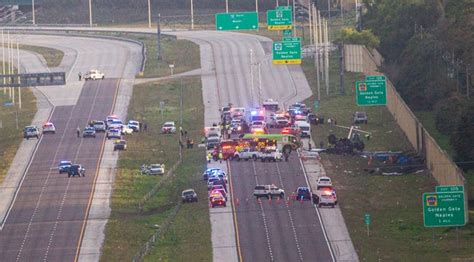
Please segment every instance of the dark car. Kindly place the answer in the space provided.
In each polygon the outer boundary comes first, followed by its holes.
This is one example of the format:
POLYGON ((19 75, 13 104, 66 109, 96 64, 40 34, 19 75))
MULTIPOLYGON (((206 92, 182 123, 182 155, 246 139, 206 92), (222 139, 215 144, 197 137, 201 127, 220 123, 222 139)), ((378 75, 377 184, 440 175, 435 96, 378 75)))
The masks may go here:
POLYGON ((83 133, 82 131, 82 135, 85 139, 85 137, 94 137, 95 139, 96 135, 96 132, 94 127, 89 127, 91 126, 84 128, 83 133))
POLYGON ((126 150, 127 148, 127 144, 126 140, 118 140, 114 141, 114 151, 121 150, 126 150))
POLYGON ((298 187, 296 191, 297 196, 297 200, 311 200, 311 193, 309 188, 307 187, 298 187))
POLYGON ((316 114, 312 113, 309 113, 307 116, 308 122, 311 124, 315 125, 320 124, 324 124, 324 118, 321 114, 317 113, 316 114))
POLYGON ((183 191, 181 196, 182 200, 183 203, 188 202, 198 202, 198 200, 196 192, 195 193, 194 189, 188 189, 183 191))
POLYGON ((367 124, 368 122, 368 117, 366 113, 364 112, 355 112, 353 116, 353 123, 355 124, 362 123, 367 124))
POLYGON ((59 174, 66 173, 67 173, 72 164, 72 162, 71 161, 63 160, 62 162, 61 160, 58 166, 59 174))
POLYGON ((76 164, 70 166, 67 172, 68 172, 68 177, 75 176, 79 176, 79 177, 83 176, 84 178, 85 174, 85 168, 82 167, 82 165, 76 164))

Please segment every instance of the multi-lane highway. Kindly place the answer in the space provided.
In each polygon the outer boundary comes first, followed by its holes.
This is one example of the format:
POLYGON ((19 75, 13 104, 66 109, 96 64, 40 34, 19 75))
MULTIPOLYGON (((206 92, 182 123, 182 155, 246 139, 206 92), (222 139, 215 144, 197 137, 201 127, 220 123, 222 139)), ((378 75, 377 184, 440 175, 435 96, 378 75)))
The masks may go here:
MULTIPOLYGON (((140 65, 140 47, 136 44, 118 41, 72 37, 68 38, 53 36, 21 36, 22 43, 46 46, 62 50, 66 54, 59 68, 48 69, 41 66, 40 60, 26 52, 20 54, 25 72, 42 72, 52 70, 66 70, 67 85, 58 87, 41 87, 41 92, 53 107, 50 119, 56 126, 56 134, 43 135, 31 160, 25 157, 20 162, 16 156, 12 169, 4 183, 5 191, 10 191, 19 184, 18 194, 6 194, 14 199, 14 204, 7 209, 3 209, 9 202, 9 199, 2 199, 2 216, 6 215, 0 236, 0 247, 1 261, 73 261, 78 258, 81 242, 89 225, 86 221, 90 208, 94 210, 92 201, 93 191, 104 186, 108 189, 100 195, 104 198, 95 202, 99 207, 105 203, 105 208, 95 212, 94 217, 107 217, 108 201, 111 192, 110 184, 101 184, 96 188, 95 183, 100 173, 99 164, 114 167, 118 154, 111 151, 104 138, 104 134, 100 134, 95 138, 77 138, 76 127, 84 128, 90 119, 103 119, 112 112, 125 118, 128 100, 131 95, 131 82, 140 65), (60 160, 69 160, 83 165, 86 169, 86 177, 76 177, 68 178, 66 174, 58 174, 57 165, 60 160), (78 81, 77 74, 92 69, 99 69, 106 73, 106 79, 98 81, 78 81), (23 165, 28 168, 24 175, 19 172, 23 168, 16 168, 23 165), (100 159, 104 153, 106 159, 100 159)), ((101 222, 92 236, 88 237, 88 244, 99 251, 105 222, 101 222)), ((32 148, 35 139, 22 142, 19 153, 22 147, 32 148)), ((48 118, 43 113, 34 123, 40 125, 48 118)), ((43 104, 38 104, 40 111, 44 111, 43 104)))
MULTIPOLYGON (((256 184, 274 184, 284 189, 289 196, 299 186, 307 186, 307 180, 297 155, 293 152, 289 162, 265 163, 249 161, 229 162, 232 185, 232 199, 234 206, 233 212, 237 242, 236 246, 239 260, 248 261, 332 261, 333 259, 316 210, 310 202, 303 203, 274 199, 270 201, 263 199, 259 203, 253 196, 253 190, 256 184)), ((280 106, 287 107, 292 103, 302 101, 311 95, 311 90, 299 66, 276 66, 271 64, 269 42, 267 38, 248 34, 209 32, 204 33, 184 32, 178 34, 201 44, 201 61, 203 71, 210 70, 202 76, 207 125, 219 122, 219 108, 229 103, 248 108, 256 106, 267 98, 272 98, 280 102, 280 106), (260 65, 260 74, 257 72, 260 65)), ((229 219, 213 210, 213 215, 229 219)))
POLYGON ((44 135, 36 153, 32 160, 15 202, 0 236, 0 248, 3 261, 72 261, 76 255, 77 248, 84 223, 85 215, 89 202, 93 184, 97 174, 97 169, 105 140, 104 134, 100 134, 95 138, 76 138, 76 128, 85 126, 90 119, 103 119, 112 111, 118 82, 115 78, 102 81, 88 81, 82 89, 78 102, 73 106, 60 106, 55 108, 51 120, 56 126, 57 132, 53 135, 44 135), (86 177, 76 177, 68 178, 66 174, 58 174, 57 165, 60 160, 69 160, 83 165, 86 169, 86 177))

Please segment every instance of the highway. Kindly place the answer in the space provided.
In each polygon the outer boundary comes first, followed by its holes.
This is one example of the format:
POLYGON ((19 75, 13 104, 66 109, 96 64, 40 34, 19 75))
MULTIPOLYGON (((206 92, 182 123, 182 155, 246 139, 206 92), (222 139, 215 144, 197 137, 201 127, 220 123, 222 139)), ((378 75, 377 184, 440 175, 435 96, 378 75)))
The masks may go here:
MULTIPOLYGON (((35 44, 60 49, 66 53, 60 67, 50 69, 39 66, 40 62, 32 55, 22 53, 24 72, 59 71, 66 71, 67 86, 41 87, 40 91, 53 107, 50 119, 56 126, 56 134, 48 134, 42 136, 30 162, 25 157, 22 163, 13 163, 29 167, 24 175, 18 172, 23 169, 13 167, 16 172, 11 176, 24 177, 14 203, 8 211, 0 236, 0 247, 1 261, 75 261, 78 257, 79 251, 87 224, 86 220, 90 210, 96 181, 99 173, 99 164, 114 167, 118 154, 111 151, 111 141, 106 142, 103 133, 98 134, 96 138, 76 138, 76 127, 84 128, 90 119, 103 119, 113 112, 125 118, 129 98, 131 94, 131 82, 139 67, 140 46, 130 43, 91 38, 47 36, 21 36, 23 43, 35 44), (60 160, 69 160, 83 165, 86 169, 86 177, 76 177, 68 178, 66 174, 58 174, 57 165, 60 160), (97 81, 77 81, 77 73, 96 68, 106 73, 106 79, 97 81), (105 160, 100 157, 105 154, 105 160)), ((99 211, 95 211, 94 217, 107 217, 109 189, 107 195, 101 194, 102 199, 96 201, 107 206, 99 211)), ((105 222, 87 239, 92 239, 93 244, 99 248, 105 222)), ((23 142, 20 148, 37 142, 35 138, 23 142)), ((44 113, 41 122, 34 122, 40 126, 46 120, 44 113)), ((2 185, 7 189, 13 188, 14 184, 2 185)), ((14 178, 4 182, 15 182, 14 178)))
MULTIPOLYGON (((260 204, 252 195, 255 184, 274 184, 284 189, 288 196, 299 186, 306 186, 307 182, 297 155, 293 152, 289 162, 267 163, 248 161, 229 161, 230 177, 232 181, 232 195, 236 228, 238 256, 241 261, 333 261, 316 209, 309 201, 304 203, 274 199, 270 202, 263 198, 260 204)), ((201 61, 204 70, 211 70, 203 76, 203 91, 206 110, 206 124, 219 121, 219 108, 229 102, 238 107, 248 107, 257 106, 263 99, 272 98, 280 102, 280 106, 287 108, 291 103, 302 101, 311 95, 311 90, 299 66, 277 66, 271 64, 269 39, 254 35, 235 33, 203 32, 180 32, 179 36, 195 41, 201 45, 201 61), (261 80, 258 81, 258 63, 261 64, 261 80), (252 50, 252 61, 255 65, 251 66, 250 50, 252 50), (252 73, 254 82, 252 86, 252 73), (254 72, 250 72, 252 66, 254 72)))
POLYGON ((15 202, 0 236, 0 248, 3 261, 34 261, 40 259, 46 261, 74 261, 86 211, 105 139, 103 133, 94 138, 76 138, 76 128, 85 126, 90 119, 103 119, 112 111, 117 85, 117 79, 110 79, 102 81, 88 81, 82 89, 78 102, 73 106, 62 106, 56 107, 51 119, 56 126, 56 134, 48 134, 44 136, 32 161, 15 202), (57 165, 60 160, 69 160, 83 165, 86 169, 86 177, 76 177, 68 178, 66 174, 58 174, 57 165))

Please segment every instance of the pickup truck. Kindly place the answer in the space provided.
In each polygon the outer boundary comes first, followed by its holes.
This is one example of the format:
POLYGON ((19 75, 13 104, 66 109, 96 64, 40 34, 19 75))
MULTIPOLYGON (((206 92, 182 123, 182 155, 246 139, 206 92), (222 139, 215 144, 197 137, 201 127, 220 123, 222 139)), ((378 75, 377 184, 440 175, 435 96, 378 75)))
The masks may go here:
POLYGON ((253 150, 250 148, 243 148, 240 152, 236 151, 233 158, 234 159, 238 161, 239 161, 242 159, 247 161, 250 159, 256 160, 258 157, 258 152, 253 150))
POLYGON ((280 151, 276 149, 277 150, 266 150, 258 153, 257 158, 259 158, 262 162, 269 161, 269 162, 271 161, 276 162, 278 159, 278 161, 282 161, 283 160, 283 156, 281 152, 280 151))

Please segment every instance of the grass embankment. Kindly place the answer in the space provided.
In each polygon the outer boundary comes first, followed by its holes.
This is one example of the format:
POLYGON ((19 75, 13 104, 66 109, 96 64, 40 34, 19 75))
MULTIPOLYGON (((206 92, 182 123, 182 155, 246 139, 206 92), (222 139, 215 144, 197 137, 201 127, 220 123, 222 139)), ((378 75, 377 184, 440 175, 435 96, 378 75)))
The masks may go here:
POLYGON ((200 57, 199 46, 189 41, 179 40, 172 36, 162 35, 161 40, 161 60, 157 60, 157 50, 158 48, 156 35, 129 33, 103 33, 105 32, 95 33, 87 32, 86 35, 105 35, 132 39, 144 43, 146 47, 146 56, 145 71, 143 72, 143 76, 138 75, 137 77, 151 78, 167 76, 171 75, 170 64, 174 65, 173 73, 176 74, 200 68, 200 57))
POLYGON ((203 127, 203 106, 200 79, 196 77, 187 79, 149 83, 135 86, 128 113, 130 119, 145 120, 148 124, 148 130, 128 138, 128 150, 120 154, 112 200, 112 213, 106 228, 106 237, 101 261, 119 261, 130 260, 139 251, 141 247, 156 230, 155 225, 161 225, 178 202, 181 190, 188 188, 195 188, 199 196, 199 202, 182 206, 169 230, 162 235, 154 250, 147 258, 152 261, 164 260, 169 261, 210 261, 212 257, 209 216, 206 199, 207 188, 200 178, 200 174, 205 166, 205 151, 199 148, 189 149, 183 149, 183 162, 177 169, 174 176, 167 178, 157 192, 146 204, 142 213, 138 214, 138 203, 149 190, 164 177, 144 176, 138 174, 141 163, 164 163, 168 170, 178 159, 178 134, 172 135, 162 135, 160 132, 163 121, 174 121, 179 125, 181 87, 183 100, 183 127, 194 141, 199 141, 203 127), (165 101, 165 108, 162 119, 160 112, 159 101, 165 101))
MULTIPOLYGON (((20 46, 19 44, 19 49, 20 49, 36 53, 43 57, 46 63, 46 66, 52 68, 50 67, 55 67, 59 66, 64 56, 64 52, 58 49, 51 48, 47 47, 30 45, 21 44, 20 46)), ((16 45, 13 47, 16 48, 16 45)))
MULTIPOLYGON (((424 228, 421 197, 423 192, 433 192, 436 182, 429 173, 411 174, 394 177, 387 177, 367 174, 363 169, 367 167, 367 160, 357 156, 343 156, 322 154, 322 160, 328 175, 331 176, 337 188, 341 208, 352 239, 361 261, 375 261, 383 260, 390 261, 446 261, 456 258, 473 258, 472 244, 474 240, 473 223, 459 229, 458 236, 454 228, 442 228, 432 229, 424 228), (372 218, 369 238, 364 223, 364 214, 370 214, 372 218)), ((383 150, 400 151, 411 150, 409 143, 389 112, 385 107, 358 107, 355 102, 354 81, 364 79, 362 74, 345 73, 345 95, 339 95, 338 56, 333 53, 330 64, 330 95, 326 95, 324 81, 321 81, 321 111, 326 118, 331 117, 337 120, 338 125, 350 126, 353 112, 358 111, 366 111, 369 117, 369 123, 361 125, 364 130, 372 132, 370 141, 365 140, 366 150, 373 151, 383 150)), ((332 126, 327 124, 315 126, 312 132, 315 142, 323 141, 327 145, 327 136, 332 133, 339 137, 347 136, 348 130, 332 126)), ((314 94, 317 94, 315 71, 312 60, 304 60, 303 67, 314 94)), ((313 96, 305 102, 312 107, 317 96, 313 96)))
MULTIPOLYGON (((0 183, 2 182, 6 174, 17 151, 19 146, 23 139, 23 135, 22 130, 24 126, 31 124, 33 118, 36 112, 36 99, 31 90, 26 88, 22 89, 22 107, 20 110, 17 104, 13 106, 5 106, 5 103, 10 101, 8 90, 4 94, 4 89, 0 87, 0 183)), ((15 91, 17 94, 17 89, 15 91)))

